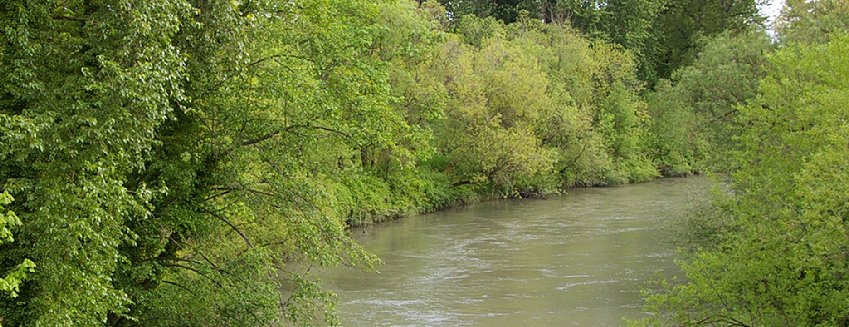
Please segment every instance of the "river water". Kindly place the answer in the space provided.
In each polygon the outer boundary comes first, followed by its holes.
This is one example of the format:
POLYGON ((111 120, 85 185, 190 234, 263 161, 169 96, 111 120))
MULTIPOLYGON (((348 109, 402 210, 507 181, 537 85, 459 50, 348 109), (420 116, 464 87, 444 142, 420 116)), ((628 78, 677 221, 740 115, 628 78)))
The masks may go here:
POLYGON ((694 203, 705 196, 709 183, 703 178, 663 179, 649 183, 609 188, 580 189, 555 198, 494 201, 413 217, 353 230, 354 238, 384 261, 377 274, 342 268, 321 273, 326 286, 338 293, 340 321, 346 326, 619 326, 625 318, 644 318, 640 290, 649 281, 678 274, 673 262, 675 250, 671 240, 675 225, 694 203))

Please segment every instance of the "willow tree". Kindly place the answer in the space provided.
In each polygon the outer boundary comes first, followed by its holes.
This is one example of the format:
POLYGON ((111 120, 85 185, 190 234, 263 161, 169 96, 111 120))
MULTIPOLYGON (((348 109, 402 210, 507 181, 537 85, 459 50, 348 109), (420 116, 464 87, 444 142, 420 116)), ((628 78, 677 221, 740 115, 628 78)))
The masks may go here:
MULTIPOLYGON (((500 192, 515 192, 514 185, 525 179, 550 170, 552 156, 543 148, 534 130, 534 124, 548 100, 544 93, 547 81, 540 68, 533 58, 505 39, 502 33, 496 30, 494 35, 482 39, 482 49, 465 44, 457 38, 447 41, 441 51, 441 59, 432 70, 437 73, 440 79, 445 80, 450 97, 446 110, 447 119, 437 128, 440 150, 447 162, 443 169, 454 177, 456 186, 468 184, 493 187, 500 192)), ((495 27, 503 28, 502 24, 495 27)))

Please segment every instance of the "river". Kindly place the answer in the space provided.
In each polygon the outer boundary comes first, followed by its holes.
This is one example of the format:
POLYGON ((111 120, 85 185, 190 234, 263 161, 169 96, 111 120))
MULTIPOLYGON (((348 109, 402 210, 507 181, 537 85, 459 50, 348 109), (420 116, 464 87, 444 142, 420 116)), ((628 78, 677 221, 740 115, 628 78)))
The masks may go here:
POLYGON ((399 220, 353 230, 354 238, 384 261, 377 274, 341 268, 321 273, 326 286, 338 293, 340 321, 346 326, 619 326, 625 318, 644 318, 640 289, 659 277, 680 274, 673 262, 675 250, 671 240, 676 223, 696 201, 704 198, 709 184, 704 178, 660 179, 650 183, 607 188, 580 189, 555 198, 493 201, 399 220))

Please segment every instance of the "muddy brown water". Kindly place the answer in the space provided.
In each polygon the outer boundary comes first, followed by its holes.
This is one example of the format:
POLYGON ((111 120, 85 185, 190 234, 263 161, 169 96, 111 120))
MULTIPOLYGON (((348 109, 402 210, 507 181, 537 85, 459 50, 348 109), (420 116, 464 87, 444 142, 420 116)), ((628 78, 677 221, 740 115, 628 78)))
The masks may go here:
POLYGON ((608 188, 580 189, 555 198, 493 201, 431 214, 415 216, 352 231, 355 238, 367 249, 378 255, 383 261, 378 273, 339 268, 320 273, 324 283, 338 294, 340 321, 345 326, 621 326, 624 318, 645 318, 640 290, 661 276, 669 277, 680 273, 674 265, 675 249, 671 239, 675 226, 693 205, 705 197, 710 183, 703 177, 660 179, 650 183, 608 188))

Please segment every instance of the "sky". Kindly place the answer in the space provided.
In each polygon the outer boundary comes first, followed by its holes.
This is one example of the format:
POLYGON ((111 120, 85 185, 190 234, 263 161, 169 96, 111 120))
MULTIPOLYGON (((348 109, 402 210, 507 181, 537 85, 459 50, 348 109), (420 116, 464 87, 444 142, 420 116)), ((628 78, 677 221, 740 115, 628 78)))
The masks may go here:
POLYGON ((760 9, 763 14, 768 17, 767 25, 775 21, 775 18, 779 15, 784 3, 784 0, 771 0, 769 4, 763 6, 762 5, 760 9))

